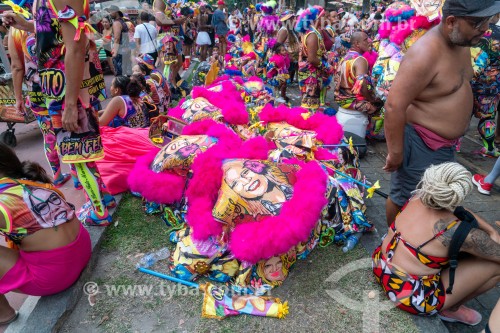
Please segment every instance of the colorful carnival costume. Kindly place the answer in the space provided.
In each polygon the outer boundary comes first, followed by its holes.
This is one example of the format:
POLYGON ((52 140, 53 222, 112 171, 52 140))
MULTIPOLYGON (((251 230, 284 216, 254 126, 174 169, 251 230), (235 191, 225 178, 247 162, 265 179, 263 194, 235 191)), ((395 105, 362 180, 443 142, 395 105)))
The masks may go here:
POLYGON ((290 58, 288 55, 274 54, 269 60, 267 67, 267 75, 268 83, 272 86, 276 88, 276 92, 275 97, 279 96, 279 92, 283 92, 281 96, 287 102, 288 98, 286 96, 286 86, 290 80, 289 70, 290 66, 290 58))
POLYGON ((373 104, 364 98, 361 93, 362 89, 365 88, 370 92, 374 94, 374 89, 370 74, 356 75, 354 68, 355 62, 362 61, 369 65, 367 59, 361 54, 351 49, 341 61, 337 73, 335 99, 341 108, 363 112, 371 111, 373 104))
MULTIPOLYGON (((221 283, 229 283, 233 290, 258 296, 283 283, 295 263, 307 257, 314 248, 344 243, 349 235, 370 230, 371 225, 364 216, 365 205, 360 190, 350 179, 335 176, 337 167, 362 179, 355 166, 340 165, 336 155, 322 148, 323 144, 344 147, 341 128, 336 119, 320 113, 310 116, 304 108, 260 106, 257 92, 265 90, 262 80, 226 76, 219 79, 207 88, 195 87, 190 97, 169 112, 169 116, 161 127, 168 131, 157 143, 159 147, 138 160, 129 178, 130 190, 140 193, 148 202, 155 201, 164 221, 174 230, 169 237, 177 245, 170 262, 170 270, 176 277, 191 281, 204 276, 221 283)), ((342 160, 354 164, 355 159, 343 154, 342 160)))
POLYGON ((473 65, 475 74, 472 84, 474 95, 474 116, 479 119, 478 130, 484 146, 481 151, 484 155, 496 157, 500 156, 500 152, 495 145, 496 117, 498 108, 500 101, 500 27, 495 24, 490 24, 490 28, 484 36, 478 46, 471 48, 473 65))
MULTIPOLYGON (((37 69, 37 59, 35 49, 35 34, 12 28, 11 33, 11 37, 14 41, 16 49, 20 56, 24 58, 24 68, 25 70, 24 79, 28 88, 28 96, 26 106, 28 106, 36 117, 38 124, 43 136, 44 144, 44 149, 46 157, 53 174, 54 184, 58 188, 70 178, 70 175, 62 173, 60 161, 56 146, 56 139, 54 130, 51 119, 45 106, 45 100, 41 92, 40 79, 37 69)), ((75 179, 75 186, 79 185, 76 177, 76 171, 73 166, 71 169, 75 179)))
MULTIPOLYGON (((0 293, 5 294, 14 291, 36 296, 44 296, 56 294, 68 288, 74 284, 89 261, 91 254, 91 240, 88 231, 80 224, 80 229, 73 242, 61 247, 55 248, 49 251, 27 251, 19 250, 15 264, 0 278, 0 293)), ((0 214, 4 216, 6 228, 0 228, 0 234, 15 245, 20 245, 23 239, 42 230, 53 229, 66 223, 70 223, 75 217, 75 207, 66 201, 62 193, 51 184, 46 184, 32 181, 2 177, 0 181, 0 214)))
POLYGON ((387 246, 385 250, 387 256, 384 255, 381 244, 375 251, 372 256, 373 262, 373 271, 377 280, 382 286, 387 295, 396 305, 399 308, 410 313, 418 315, 433 315, 439 312, 445 303, 445 289, 441 279, 441 272, 432 275, 422 276, 411 275, 391 264, 396 249, 399 245, 403 246, 418 260, 423 264, 432 269, 442 269, 449 266, 449 259, 445 258, 430 256, 422 252, 421 249, 434 240, 446 233, 460 221, 456 220, 448 225, 445 229, 439 231, 429 240, 416 247, 407 242, 396 229, 394 221, 390 227, 394 234, 387 246))
POLYGON ((75 40, 82 38, 82 34, 90 34, 93 30, 86 20, 89 14, 89 5, 86 0, 83 5, 85 16, 77 17, 73 9, 67 6, 59 11, 50 0, 41 0, 35 9, 36 35, 36 47, 38 58, 38 68, 41 81, 41 89, 56 135, 58 151, 64 163, 74 164, 80 181, 91 203, 88 210, 79 212, 79 217, 84 223, 105 225, 110 222, 111 218, 103 201, 103 194, 108 194, 94 162, 103 157, 103 149, 100 137, 97 112, 93 105, 100 100, 96 97, 105 98, 105 86, 98 56, 96 52, 90 52, 90 42, 88 43, 84 66, 84 78, 77 105, 79 122, 79 127, 77 131, 71 132, 64 130, 62 126, 62 117, 65 107, 66 86, 65 77, 65 48, 60 21, 70 22, 76 29, 75 40))
MULTIPOLYGON (((380 25, 376 42, 378 52, 379 56, 372 70, 372 75, 378 97, 385 101, 387 98, 390 88, 405 54, 410 47, 431 28, 440 22, 439 13, 434 11, 424 10, 419 1, 412 1, 417 3, 417 11, 406 4, 401 2, 396 2, 390 5, 385 13, 387 20, 380 25)), ((383 111, 379 116, 372 118, 370 129, 370 137, 383 137, 383 120, 384 114, 383 111)))
POLYGON ((270 45, 274 45, 278 25, 279 27, 279 17, 275 13, 277 6, 277 1, 272 0, 265 3, 261 3, 259 7, 263 14, 259 18, 257 22, 256 32, 253 43, 255 52, 258 56, 257 75, 264 80, 266 76, 266 64, 271 55, 270 53, 272 48, 270 45))
POLYGON ((299 59, 299 70, 298 74, 299 80, 299 85, 302 95, 302 99, 301 106, 311 111, 318 109, 321 105, 325 95, 327 86, 330 84, 333 70, 328 63, 326 55, 326 49, 321 35, 314 27, 312 23, 319 19, 324 13, 324 8, 317 6, 307 8, 299 17, 295 29, 299 33, 303 34, 299 59), (307 39, 314 34, 318 40, 318 45, 317 56, 320 60, 320 65, 317 67, 308 62, 308 56, 307 39))
POLYGON ((154 65, 154 61, 153 57, 148 54, 145 54, 141 57, 137 57, 136 60, 139 64, 143 64, 150 71, 149 74, 144 76, 145 80, 149 87, 150 93, 152 100, 157 106, 160 113, 166 113, 168 110, 168 106, 170 102, 170 92, 169 85, 164 75, 159 71, 155 69, 154 65))

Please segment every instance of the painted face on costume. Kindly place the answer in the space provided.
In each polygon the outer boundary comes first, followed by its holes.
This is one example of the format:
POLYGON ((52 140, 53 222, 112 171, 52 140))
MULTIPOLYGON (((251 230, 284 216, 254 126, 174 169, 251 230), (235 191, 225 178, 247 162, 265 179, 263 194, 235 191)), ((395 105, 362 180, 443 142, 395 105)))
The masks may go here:
POLYGON ((491 43, 491 50, 496 53, 500 52, 500 40, 492 40, 491 43))
POLYGON ((254 199, 262 196, 267 192, 269 185, 269 181, 264 175, 258 174, 243 166, 244 161, 237 161, 230 164, 226 170, 224 180, 229 187, 237 194, 243 198, 248 199, 254 199))
POLYGON ((168 144, 164 149, 164 153, 169 155, 174 153, 184 148, 191 146, 199 146, 202 142, 206 140, 206 136, 205 136, 199 135, 201 136, 182 136, 168 144))
POLYGON ((276 256, 267 260, 267 261, 264 266, 264 277, 269 281, 283 281, 285 277, 284 278, 282 267, 283 269, 283 264, 281 258, 277 256, 276 256))
POLYGON ((208 100, 202 97, 199 97, 187 102, 186 106, 181 106, 186 110, 182 116, 183 119, 189 123, 198 120, 206 118, 210 118, 212 115, 216 117, 218 116, 221 110, 215 106, 211 104, 208 100))
POLYGON ((67 222, 68 214, 72 207, 62 199, 60 195, 55 192, 46 189, 31 187, 31 194, 27 193, 27 200, 25 199, 31 209, 34 212, 39 224, 46 228, 61 224, 67 222))
POLYGON ((411 0, 412 6, 412 7, 416 9, 418 15, 426 16, 430 18, 437 17, 438 17, 440 11, 444 3, 444 0, 411 0))
POLYGON ((343 157, 343 153, 342 149, 339 148, 337 151, 337 155, 339 163, 342 165, 346 164, 345 163, 345 161, 343 157))

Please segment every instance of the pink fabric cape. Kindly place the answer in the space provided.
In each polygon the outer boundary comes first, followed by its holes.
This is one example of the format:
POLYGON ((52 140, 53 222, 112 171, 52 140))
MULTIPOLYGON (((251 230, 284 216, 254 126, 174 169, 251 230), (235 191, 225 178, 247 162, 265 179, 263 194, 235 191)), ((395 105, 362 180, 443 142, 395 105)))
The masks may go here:
POLYGON ((104 159, 97 161, 98 170, 107 188, 113 194, 123 193, 129 189, 127 181, 128 175, 133 168, 135 163, 138 158, 148 153, 154 147, 149 138, 149 128, 135 128, 123 127, 114 128, 106 126, 100 127, 102 143, 104 147, 105 155, 104 159))

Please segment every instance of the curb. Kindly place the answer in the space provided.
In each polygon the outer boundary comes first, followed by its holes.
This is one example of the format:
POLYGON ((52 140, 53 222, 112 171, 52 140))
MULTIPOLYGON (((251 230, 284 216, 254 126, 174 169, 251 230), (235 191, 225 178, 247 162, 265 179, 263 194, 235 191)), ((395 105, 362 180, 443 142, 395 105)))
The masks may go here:
MULTIPOLYGON (((65 321, 73 311, 82 296, 85 282, 89 280, 96 266, 100 249, 104 234, 107 228, 99 227, 86 228, 90 233, 92 244, 92 255, 89 262, 77 282, 68 289, 58 294, 44 297, 30 296, 26 299, 19 311, 20 315, 19 319, 7 327, 4 333, 15 333, 26 332, 49 333, 58 332, 65 321)), ((121 194, 115 196, 117 207, 109 211, 113 216, 122 198, 121 194)))

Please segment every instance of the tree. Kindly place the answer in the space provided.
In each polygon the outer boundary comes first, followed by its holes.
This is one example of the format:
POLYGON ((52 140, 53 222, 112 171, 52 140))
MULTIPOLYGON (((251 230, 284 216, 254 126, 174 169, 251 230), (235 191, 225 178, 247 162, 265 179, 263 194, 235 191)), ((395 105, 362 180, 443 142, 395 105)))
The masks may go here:
POLYGON ((370 5, 370 0, 363 0, 362 12, 365 13, 370 13, 370 9, 371 3, 370 5))

